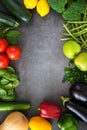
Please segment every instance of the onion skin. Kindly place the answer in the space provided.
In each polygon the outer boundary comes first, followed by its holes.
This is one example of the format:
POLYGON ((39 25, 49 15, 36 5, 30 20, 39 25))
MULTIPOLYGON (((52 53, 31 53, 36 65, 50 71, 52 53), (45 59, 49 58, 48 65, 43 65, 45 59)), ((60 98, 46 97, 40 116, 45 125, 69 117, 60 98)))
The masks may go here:
POLYGON ((0 130, 28 130, 28 120, 25 116, 25 115, 20 112, 17 111, 15 112, 10 113, 1 125, 0 128, 0 130))

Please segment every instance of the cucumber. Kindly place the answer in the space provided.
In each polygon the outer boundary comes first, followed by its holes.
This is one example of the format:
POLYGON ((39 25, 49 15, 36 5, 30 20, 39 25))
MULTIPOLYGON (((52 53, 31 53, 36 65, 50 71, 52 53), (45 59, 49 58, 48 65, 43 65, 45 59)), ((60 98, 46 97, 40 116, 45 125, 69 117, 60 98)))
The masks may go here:
POLYGON ((0 112, 14 111, 17 110, 26 110, 30 108, 30 104, 25 102, 24 103, 22 102, 0 102, 0 112))
POLYGON ((16 27, 20 26, 19 25, 19 23, 12 18, 6 14, 2 12, 0 12, 0 23, 3 23, 9 26, 16 27))
POLYGON ((20 20, 24 22, 29 23, 31 21, 32 15, 30 11, 28 10, 16 0, 1 0, 2 3, 7 10, 13 15, 20 20))

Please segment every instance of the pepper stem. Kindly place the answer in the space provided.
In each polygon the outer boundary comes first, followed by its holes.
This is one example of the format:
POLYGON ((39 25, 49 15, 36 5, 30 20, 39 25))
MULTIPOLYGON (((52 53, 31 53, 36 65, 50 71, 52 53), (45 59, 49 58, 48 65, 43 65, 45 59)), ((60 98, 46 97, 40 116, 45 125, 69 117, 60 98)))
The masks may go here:
POLYGON ((39 111, 40 111, 40 108, 36 109, 39 111))
POLYGON ((62 96, 60 98, 63 102, 63 106, 65 106, 65 103, 70 100, 70 98, 62 96))

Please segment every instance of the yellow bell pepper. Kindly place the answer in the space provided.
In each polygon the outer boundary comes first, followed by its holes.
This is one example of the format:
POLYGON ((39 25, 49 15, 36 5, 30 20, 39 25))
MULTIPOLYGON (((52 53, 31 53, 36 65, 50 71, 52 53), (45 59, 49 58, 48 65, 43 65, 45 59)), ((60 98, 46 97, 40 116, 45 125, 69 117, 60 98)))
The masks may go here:
POLYGON ((31 118, 29 122, 29 128, 32 130, 52 130, 52 126, 51 123, 50 123, 45 119, 39 116, 35 116, 31 118))

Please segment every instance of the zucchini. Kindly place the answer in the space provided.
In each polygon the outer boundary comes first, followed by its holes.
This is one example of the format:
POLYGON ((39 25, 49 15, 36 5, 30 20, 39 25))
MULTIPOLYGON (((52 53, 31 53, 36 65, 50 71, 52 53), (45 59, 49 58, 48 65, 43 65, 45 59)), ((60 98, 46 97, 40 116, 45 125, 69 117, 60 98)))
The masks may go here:
POLYGON ((10 17, 6 14, 2 12, 0 12, 0 23, 3 23, 9 26, 16 27, 20 26, 19 25, 19 23, 12 18, 10 17))
POLYGON ((20 20, 24 22, 29 23, 32 17, 32 15, 30 11, 28 10, 16 0, 1 0, 2 3, 7 10, 13 15, 20 20))
POLYGON ((30 104, 26 102, 0 102, 0 112, 14 111, 17 110, 26 110, 30 108, 30 104))

